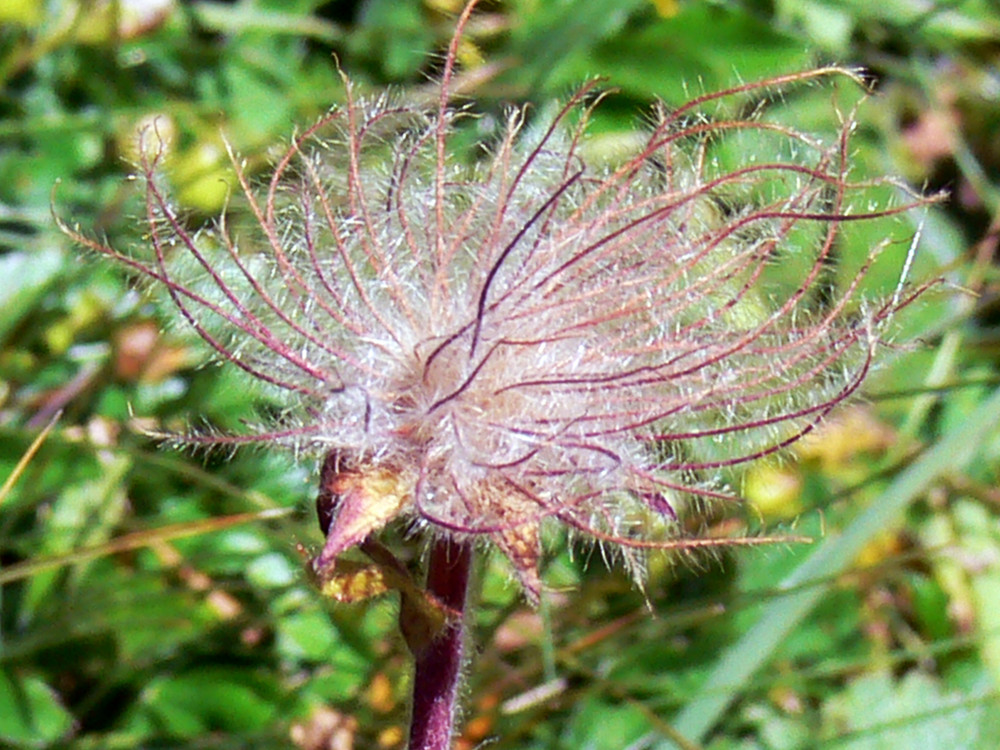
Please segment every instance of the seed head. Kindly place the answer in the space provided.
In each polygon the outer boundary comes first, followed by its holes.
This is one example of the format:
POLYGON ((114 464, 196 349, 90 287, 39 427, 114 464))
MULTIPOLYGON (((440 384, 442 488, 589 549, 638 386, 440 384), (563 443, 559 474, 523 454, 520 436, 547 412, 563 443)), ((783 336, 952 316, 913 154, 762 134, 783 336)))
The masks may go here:
POLYGON ((488 540, 508 558, 530 599, 538 596, 541 525, 554 522, 616 548, 638 566, 645 548, 668 546, 679 514, 690 501, 731 498, 718 479, 729 468, 778 451, 807 433, 864 381, 893 312, 921 291, 899 288, 891 299, 864 299, 859 291, 868 263, 840 283, 831 280, 839 235, 845 223, 899 213, 910 206, 855 209, 876 184, 850 181, 850 117, 834 137, 825 140, 763 119, 716 118, 712 108, 737 97, 770 97, 792 87, 853 72, 833 67, 752 83, 657 111, 642 147, 614 168, 588 164, 587 117, 597 83, 587 84, 548 118, 510 110, 493 145, 471 161, 451 145, 467 114, 449 103, 457 34, 434 107, 358 97, 346 80, 346 101, 294 140, 259 196, 235 158, 236 174, 257 224, 251 236, 239 237, 222 223, 212 233, 189 232, 157 181, 158 152, 141 156, 152 255, 126 254, 73 233, 77 239, 165 287, 177 309, 220 358, 283 394, 281 422, 238 437, 204 436, 201 441, 280 443, 323 458, 319 510, 328 541, 314 564, 328 570, 337 556, 400 517, 427 534, 488 540), (740 165, 719 167, 715 154, 738 143, 747 149, 740 165))

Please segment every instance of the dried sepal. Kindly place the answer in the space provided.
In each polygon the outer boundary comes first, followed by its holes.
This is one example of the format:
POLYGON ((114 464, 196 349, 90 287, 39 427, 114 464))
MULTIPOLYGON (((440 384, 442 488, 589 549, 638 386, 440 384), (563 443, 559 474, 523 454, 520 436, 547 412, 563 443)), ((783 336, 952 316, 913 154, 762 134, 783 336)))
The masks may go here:
POLYGON ((457 621, 457 617, 440 604, 436 599, 425 592, 402 592, 400 602, 399 625, 401 633, 411 653, 419 657, 451 623, 457 621))
POLYGON ((384 546, 373 540, 367 540, 360 548, 381 568, 394 583, 394 587, 400 592, 400 603, 399 622, 400 630, 411 652, 419 656, 449 626, 458 622, 462 615, 452 610, 423 587, 417 585, 400 561, 384 546))
POLYGON ((322 567, 313 566, 317 586, 322 595, 340 603, 357 603, 395 592, 400 595, 399 625, 402 635, 412 653, 421 654, 447 626, 458 621, 460 615, 446 606, 417 582, 399 559, 387 548, 373 539, 368 539, 357 546, 372 560, 368 563, 347 559, 340 559, 335 564, 322 567))
POLYGON ((360 544, 395 518, 408 503, 412 503, 412 485, 408 482, 406 473, 391 466, 329 469, 329 458, 322 473, 322 483, 317 503, 321 527, 326 535, 324 547, 313 561, 313 567, 322 576, 328 576, 334 567, 336 559, 341 553, 360 544))
POLYGON ((319 578, 320 582, 319 589, 322 595, 342 603, 356 603, 383 595, 396 588, 387 579, 386 570, 377 564, 365 564, 350 560, 341 560, 335 569, 328 572, 319 578))

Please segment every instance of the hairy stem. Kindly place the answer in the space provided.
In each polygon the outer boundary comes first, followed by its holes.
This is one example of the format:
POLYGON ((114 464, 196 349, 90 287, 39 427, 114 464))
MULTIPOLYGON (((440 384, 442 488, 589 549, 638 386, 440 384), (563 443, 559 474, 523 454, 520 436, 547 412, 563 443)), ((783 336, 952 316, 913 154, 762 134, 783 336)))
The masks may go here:
POLYGON ((427 591, 446 607, 460 615, 416 656, 409 750, 449 750, 451 743, 457 710, 458 689, 460 685, 465 635, 465 606, 473 555, 471 543, 460 544, 445 539, 435 542, 430 554, 427 582, 427 591))

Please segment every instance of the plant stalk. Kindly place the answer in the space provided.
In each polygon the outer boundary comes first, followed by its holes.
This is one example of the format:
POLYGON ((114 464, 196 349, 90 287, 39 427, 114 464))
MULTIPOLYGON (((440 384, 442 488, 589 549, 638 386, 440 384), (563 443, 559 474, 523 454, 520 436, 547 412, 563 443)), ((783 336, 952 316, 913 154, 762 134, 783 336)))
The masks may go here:
POLYGON ((473 555, 472 545, 443 539, 435 542, 430 553, 427 580, 427 591, 443 605, 459 615, 415 657, 415 668, 409 750, 449 750, 454 732, 465 642, 465 609, 473 555))

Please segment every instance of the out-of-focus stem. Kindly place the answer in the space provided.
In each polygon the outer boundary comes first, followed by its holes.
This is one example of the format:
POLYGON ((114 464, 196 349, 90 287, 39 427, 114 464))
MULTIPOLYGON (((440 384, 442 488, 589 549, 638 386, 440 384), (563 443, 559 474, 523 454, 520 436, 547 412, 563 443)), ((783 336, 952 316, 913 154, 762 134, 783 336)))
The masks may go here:
POLYGON ((440 540, 434 543, 430 555, 426 590, 447 608, 459 614, 416 658, 409 750, 449 750, 454 730, 458 693, 461 677, 465 635, 465 608, 473 554, 472 545, 440 540))

